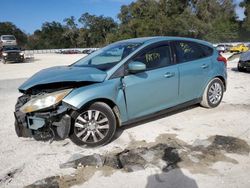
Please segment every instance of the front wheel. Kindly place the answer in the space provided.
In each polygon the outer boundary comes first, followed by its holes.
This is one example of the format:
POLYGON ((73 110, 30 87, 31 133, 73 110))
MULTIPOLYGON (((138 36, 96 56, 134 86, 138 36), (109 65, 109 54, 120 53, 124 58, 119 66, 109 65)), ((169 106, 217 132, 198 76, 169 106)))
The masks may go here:
POLYGON ((216 107, 220 104, 223 97, 224 87, 223 83, 219 78, 215 78, 209 82, 203 94, 202 100, 200 104, 204 107, 208 108, 212 108, 216 107))
POLYGON ((78 145, 85 145, 90 147, 94 147, 104 145, 108 143, 113 137, 115 133, 116 129, 116 118, 114 113, 110 107, 106 104, 101 102, 96 102, 89 106, 89 107, 82 110, 80 112, 74 119, 72 130, 72 133, 70 137, 73 142, 78 145))

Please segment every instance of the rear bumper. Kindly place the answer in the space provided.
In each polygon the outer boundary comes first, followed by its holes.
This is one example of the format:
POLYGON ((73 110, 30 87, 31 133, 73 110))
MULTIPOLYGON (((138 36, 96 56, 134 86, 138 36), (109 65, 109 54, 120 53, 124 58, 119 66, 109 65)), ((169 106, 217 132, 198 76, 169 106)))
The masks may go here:
POLYGON ((65 139, 69 135, 71 123, 71 117, 67 114, 68 110, 68 109, 65 105, 61 104, 56 109, 52 109, 45 112, 38 112, 26 114, 22 112, 18 109, 14 112, 15 120, 15 126, 16 132, 19 137, 32 137, 33 134, 38 131, 43 132, 44 130, 53 129, 61 139, 65 139))

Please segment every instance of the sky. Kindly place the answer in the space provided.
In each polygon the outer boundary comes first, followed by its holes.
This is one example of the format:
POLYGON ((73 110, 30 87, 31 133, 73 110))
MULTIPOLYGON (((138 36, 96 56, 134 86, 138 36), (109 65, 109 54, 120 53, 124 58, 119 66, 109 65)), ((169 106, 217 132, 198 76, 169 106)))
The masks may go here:
MULTIPOLYGON (((0 12, 0 22, 9 21, 13 23, 22 30, 27 33, 31 34, 37 29, 41 28, 42 23, 54 21, 63 22, 63 19, 71 16, 75 16, 78 19, 83 13, 88 12, 91 14, 108 16, 113 18, 117 21, 118 20, 117 16, 120 11, 120 6, 130 4, 133 0, 5 0, 0 2, 1 7, 0 12)), ((241 20, 244 16, 244 10, 237 6, 236 11, 241 20)), ((235 4, 240 2, 243 0, 234 0, 235 4)))

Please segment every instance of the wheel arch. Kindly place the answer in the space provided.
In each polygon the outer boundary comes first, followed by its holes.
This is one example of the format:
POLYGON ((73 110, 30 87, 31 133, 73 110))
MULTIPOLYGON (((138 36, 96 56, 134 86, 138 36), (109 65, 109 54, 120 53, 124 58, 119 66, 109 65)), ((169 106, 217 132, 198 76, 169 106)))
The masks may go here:
POLYGON ((223 85, 224 89, 223 87, 224 93, 226 91, 226 87, 227 85, 226 80, 223 76, 219 75, 215 76, 213 76, 209 79, 207 81, 204 85, 203 89, 202 87, 202 92, 200 94, 201 97, 205 91, 205 90, 207 86, 212 80, 216 78, 220 79, 223 83, 223 85))
POLYGON ((115 102, 110 99, 106 98, 95 98, 97 99, 93 99, 89 101, 82 106, 81 107, 80 109, 83 109, 88 107, 92 104, 98 102, 102 102, 106 104, 111 108, 115 115, 117 122, 117 127, 120 127, 121 125, 120 110, 118 106, 115 102))
POLYGON ((224 91, 225 92, 227 88, 226 81, 224 77, 219 75, 219 76, 214 77, 213 80, 215 78, 219 78, 223 83, 224 89, 223 87, 224 91))

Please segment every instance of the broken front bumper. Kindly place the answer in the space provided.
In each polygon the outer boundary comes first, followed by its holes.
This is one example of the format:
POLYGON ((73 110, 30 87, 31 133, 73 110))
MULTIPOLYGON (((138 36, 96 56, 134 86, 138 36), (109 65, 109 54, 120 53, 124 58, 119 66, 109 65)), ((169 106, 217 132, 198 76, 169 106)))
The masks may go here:
POLYGON ((14 112, 15 120, 15 128, 16 132, 19 137, 31 137, 37 132, 42 132, 49 129, 54 132, 55 130, 57 134, 61 139, 65 138, 69 135, 71 123, 71 117, 67 114, 69 110, 68 106, 64 104, 61 104, 56 107, 57 108, 49 109, 46 111, 35 112, 26 114, 20 111, 20 107, 26 103, 29 99, 24 99, 25 96, 20 96, 16 105, 16 111, 14 112))

